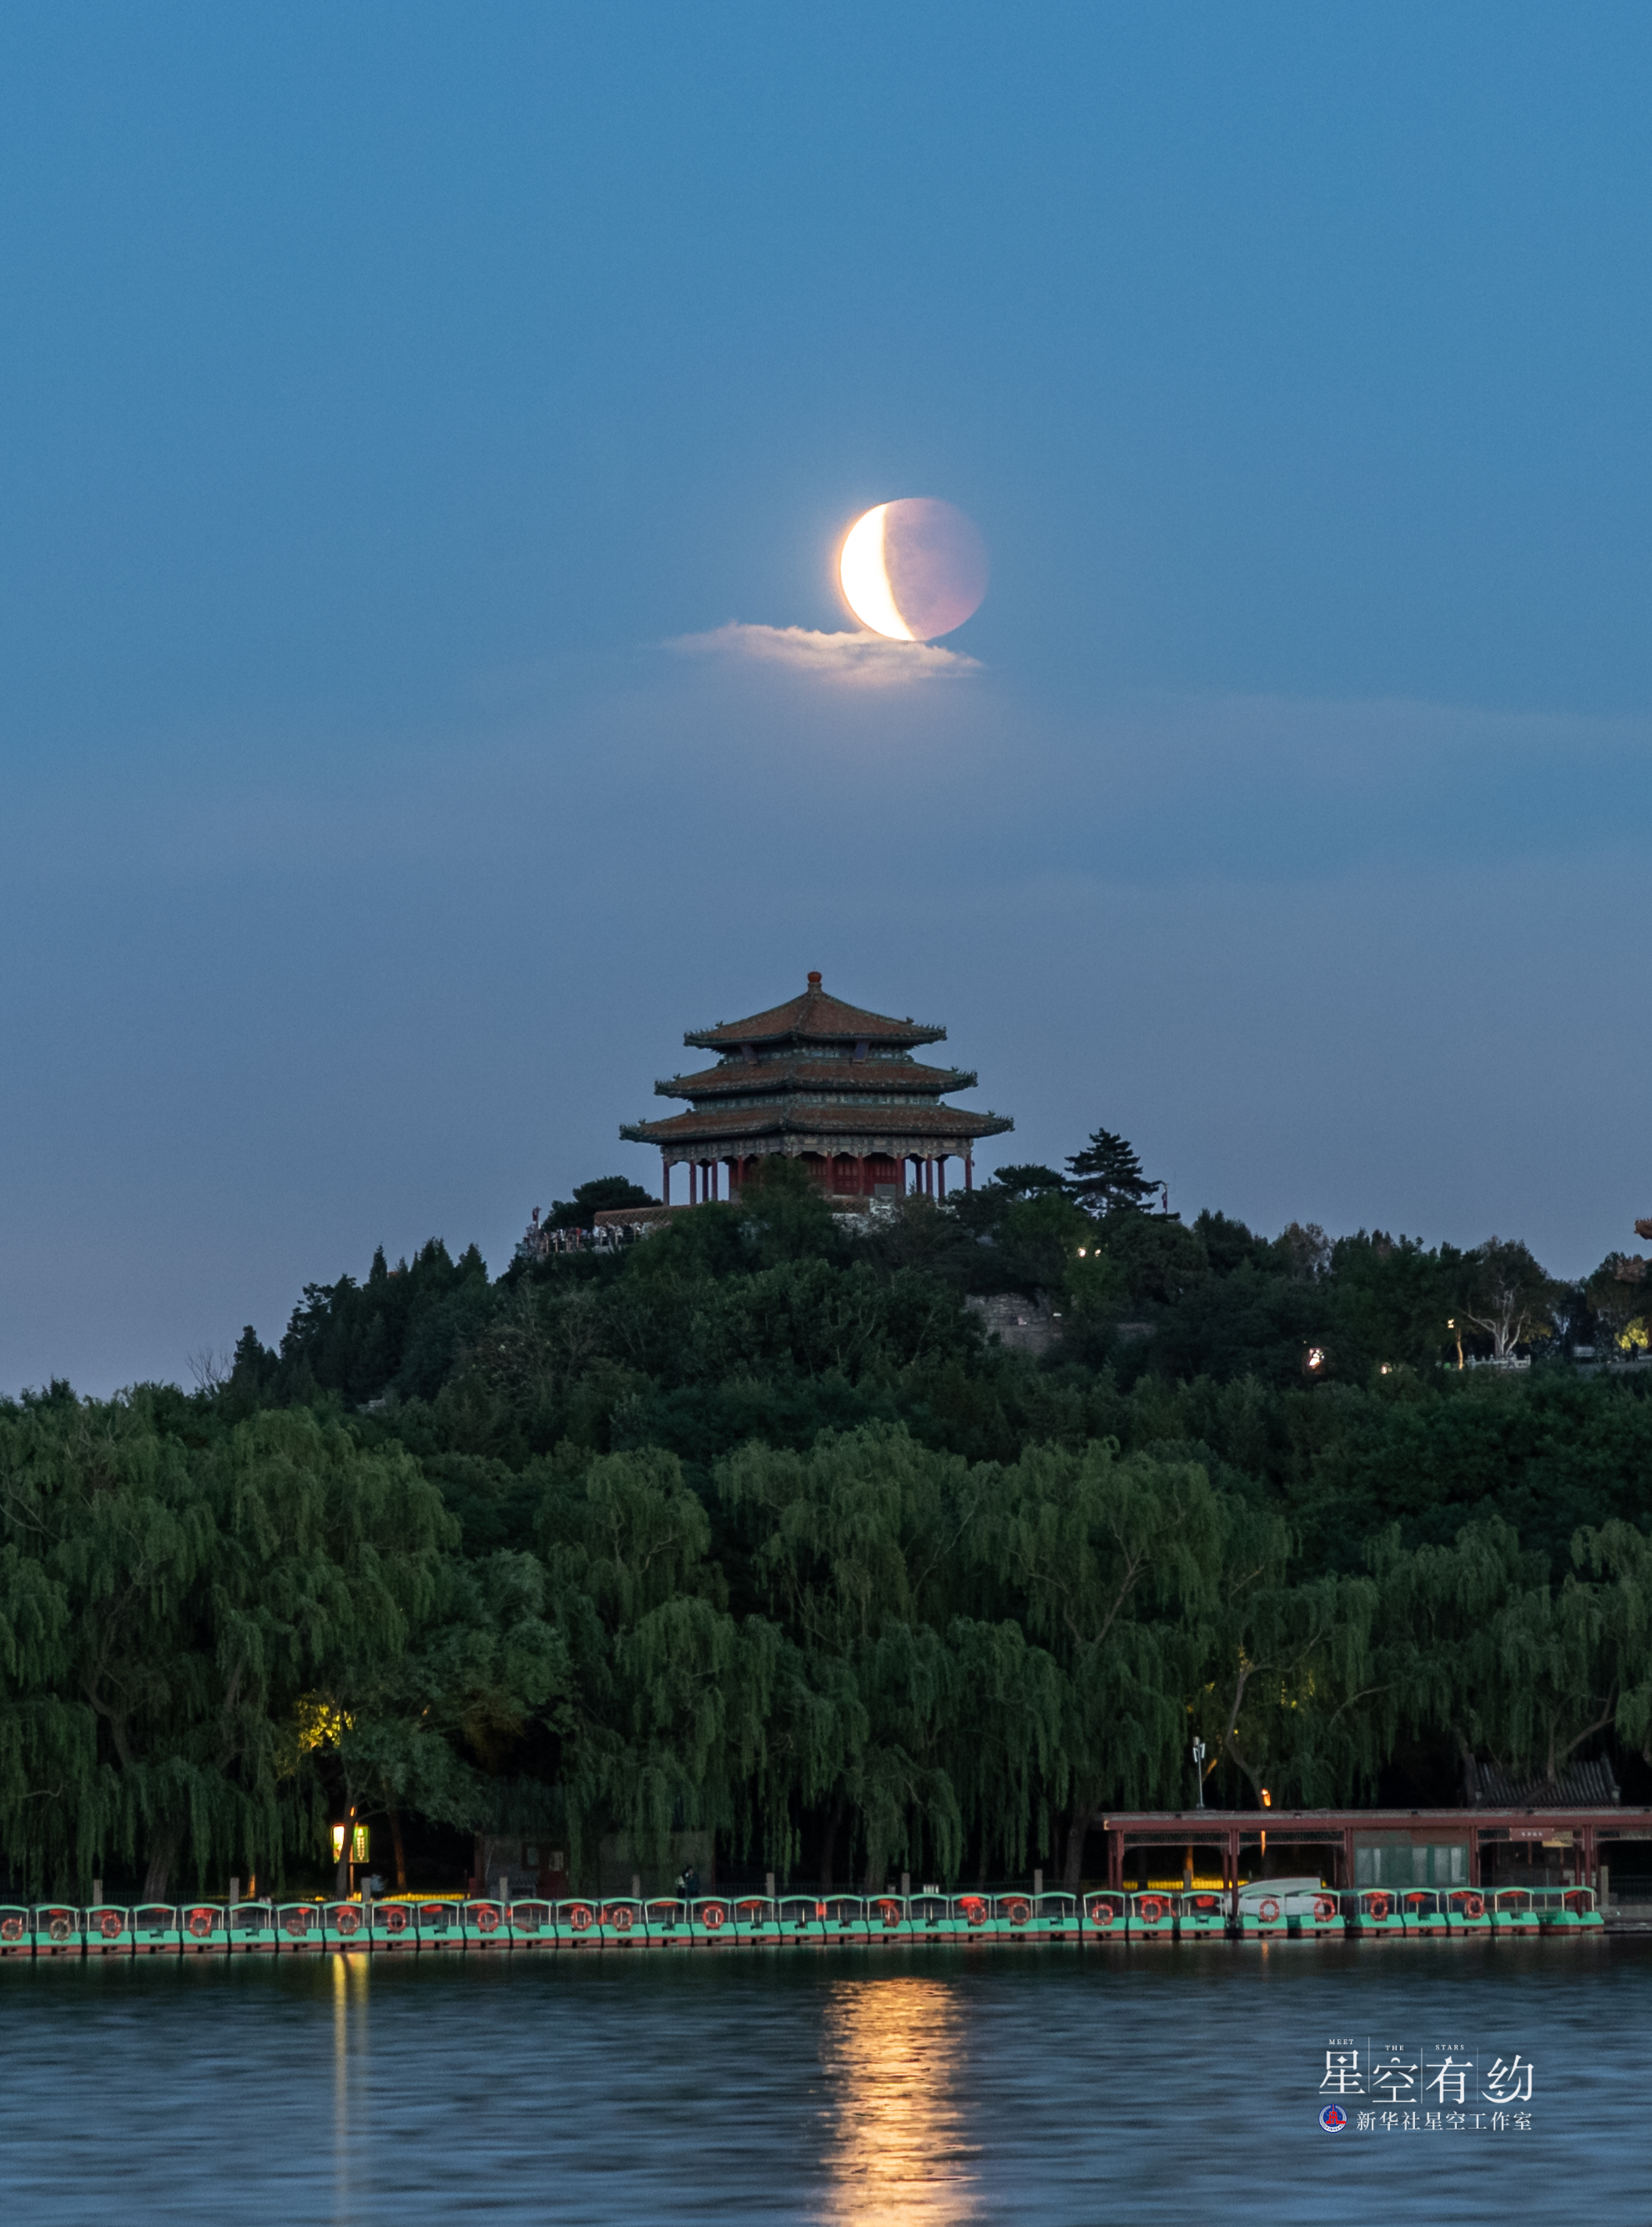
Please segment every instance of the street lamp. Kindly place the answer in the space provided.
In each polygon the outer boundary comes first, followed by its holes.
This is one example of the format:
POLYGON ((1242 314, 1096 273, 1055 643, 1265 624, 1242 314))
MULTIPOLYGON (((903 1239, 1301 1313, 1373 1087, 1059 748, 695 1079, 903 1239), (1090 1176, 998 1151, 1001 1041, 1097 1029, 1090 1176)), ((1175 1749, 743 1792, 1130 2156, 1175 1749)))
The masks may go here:
POLYGON ((1196 1768, 1196 1806, 1202 1809, 1205 1806, 1202 1790, 1202 1765, 1206 1752, 1206 1747, 1202 1739, 1196 1738, 1192 1744, 1191 1752, 1196 1768))

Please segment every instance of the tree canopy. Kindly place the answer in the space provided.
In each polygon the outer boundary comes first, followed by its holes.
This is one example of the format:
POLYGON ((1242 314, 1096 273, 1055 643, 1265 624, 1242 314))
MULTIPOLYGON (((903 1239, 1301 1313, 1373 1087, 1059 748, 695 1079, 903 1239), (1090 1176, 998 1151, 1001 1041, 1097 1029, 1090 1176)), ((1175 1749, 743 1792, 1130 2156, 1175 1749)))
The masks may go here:
MULTIPOLYGON (((1538 1781, 1604 1754, 1630 1796, 1652 1794, 1652 1407, 1638 1369, 1602 1366, 1645 1346, 1644 1263, 1617 1254, 1575 1286, 1548 1278, 1524 1245, 1496 1238, 1469 1252, 1372 1230, 1334 1239, 1309 1223, 1266 1238, 1223 1214, 1169 1215, 1126 1141, 1100 1128, 1062 1173, 1023 1165, 946 1202, 914 1198, 865 1218, 834 1213, 798 1167, 775 1160, 737 1203, 700 1206, 619 1256, 564 1251, 490 1275, 478 1252, 439 1243, 305 1289, 274 1349, 250 1330, 192 1394, 158 1385, 86 1401, 61 1384, 0 1404, 0 1837, 13 1879, 44 1891, 118 1874, 151 1895, 176 1882, 316 1873, 337 1816, 380 1821, 402 1871, 478 1832, 556 1844, 584 1877, 609 1836, 660 1863, 686 1832, 710 1836, 724 1863, 878 1886, 895 1870, 979 1879, 1045 1862, 1079 1879, 1091 1824, 1108 1805, 1184 1805, 1200 1737, 1213 1802, 1450 1801, 1477 1761, 1538 1781), (979 1301, 998 1292, 1036 1302, 1044 1350, 1011 1352, 988 1333, 979 1301)), ((618 1178, 577 1189, 585 1212, 618 1178)))

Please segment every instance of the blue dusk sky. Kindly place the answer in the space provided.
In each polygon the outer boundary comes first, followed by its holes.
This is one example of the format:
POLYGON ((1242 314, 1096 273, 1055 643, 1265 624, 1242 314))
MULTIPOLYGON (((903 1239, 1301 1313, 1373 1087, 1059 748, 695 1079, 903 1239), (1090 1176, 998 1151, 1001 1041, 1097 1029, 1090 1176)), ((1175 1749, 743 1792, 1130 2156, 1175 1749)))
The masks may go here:
POLYGON ((616 1136, 685 1062, 681 1034, 790 996, 813 967, 851 1001, 938 1023, 1013 1132, 982 1158, 1058 1161, 1100 1123, 1132 1137, 1177 1207, 1452 1239, 1523 1235, 1556 1273, 1586 1272, 1652 1205, 1644 1158, 1652 720, 1652 13, 1638 6, 989 5, 36 5, 0 22, 0 741, 4 778, 0 1386, 185 1377, 188 1355, 280 1331, 300 1288, 440 1235, 503 1267, 530 1209, 600 1173, 657 1182, 658 1159, 616 1136), (987 602, 937 653, 843 653, 832 548, 858 511, 908 495, 944 497, 979 522, 992 560, 987 602))

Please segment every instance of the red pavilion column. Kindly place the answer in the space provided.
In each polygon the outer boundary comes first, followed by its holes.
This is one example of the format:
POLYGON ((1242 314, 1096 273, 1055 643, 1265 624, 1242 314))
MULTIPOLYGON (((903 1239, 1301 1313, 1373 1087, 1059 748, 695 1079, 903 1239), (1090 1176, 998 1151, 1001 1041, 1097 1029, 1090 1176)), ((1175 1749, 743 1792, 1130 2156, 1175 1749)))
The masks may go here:
POLYGON ((667 1156, 662 1151, 662 1203, 668 1207, 670 1203, 671 1174, 671 1164, 667 1156))
POLYGON ((966 1152, 965 1156, 965 1187, 966 1191, 973 1191, 973 1155, 966 1152))

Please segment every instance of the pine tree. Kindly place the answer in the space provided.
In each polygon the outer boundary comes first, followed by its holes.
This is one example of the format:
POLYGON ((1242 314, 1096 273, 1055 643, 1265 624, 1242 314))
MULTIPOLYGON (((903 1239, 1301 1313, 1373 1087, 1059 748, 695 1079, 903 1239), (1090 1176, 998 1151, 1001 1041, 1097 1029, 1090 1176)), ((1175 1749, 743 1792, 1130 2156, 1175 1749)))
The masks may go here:
POLYGON ((1069 1172, 1066 1186, 1069 1195, 1093 1210, 1106 1213, 1119 1206, 1139 1207, 1162 1187, 1158 1180, 1145 1177, 1139 1155, 1125 1138, 1100 1127, 1091 1136, 1086 1147, 1065 1163, 1069 1172))

